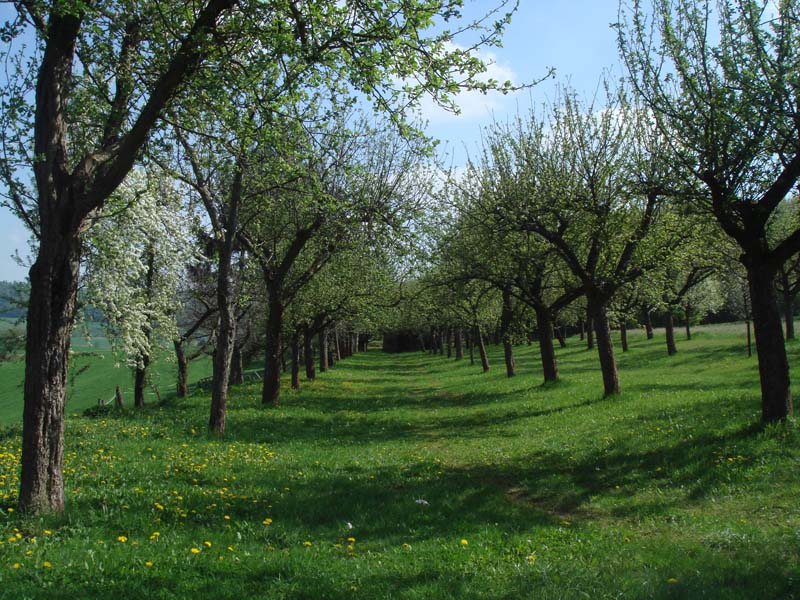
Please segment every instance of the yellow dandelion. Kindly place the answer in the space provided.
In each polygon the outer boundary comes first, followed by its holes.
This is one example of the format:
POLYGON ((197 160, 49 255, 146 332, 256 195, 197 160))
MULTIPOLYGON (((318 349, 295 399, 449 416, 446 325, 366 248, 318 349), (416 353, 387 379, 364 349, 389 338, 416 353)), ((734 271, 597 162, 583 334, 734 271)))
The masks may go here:
POLYGON ((160 536, 160 532, 156 531, 150 535, 149 539, 154 541, 157 540, 160 536))
POLYGON ((117 537, 117 541, 121 543, 123 543, 127 542, 128 539, 127 536, 123 535, 117 537))
POLYGON ((153 562, 148 560, 149 561, 145 561, 144 564, 148 568, 153 566, 153 562))
POLYGON ((52 564, 48 561, 44 561, 42 564, 43 567, 46 568, 51 568, 52 566, 52 564))
POLYGON ((676 584, 680 581, 678 579, 674 578, 669 578, 667 581, 668 584, 676 584))
POLYGON ((348 537, 347 540, 348 543, 353 544, 357 541, 356 540, 354 537, 348 537))
POLYGON ((537 556, 535 553, 533 553, 527 556, 527 562, 530 564, 534 564, 538 557, 537 556))
POLYGON ((203 544, 205 547, 210 548, 212 547, 212 543, 209 541, 204 541, 203 544))
POLYGON ((463 546, 467 546, 468 544, 468 540, 466 539, 462 539, 461 538, 460 543, 463 546))
POLYGON ((42 532, 46 535, 52 535, 52 531, 47 529, 46 529, 42 532))
POLYGON ((223 519, 227 521, 229 521, 231 517, 228 515, 224 515, 223 519))
POLYGON ((402 546, 403 549, 406 550, 411 550, 411 548, 410 544, 406 543, 403 543, 402 546))
POLYGON ((263 525, 268 526, 272 524, 273 520, 270 518, 265 518, 262 522, 263 525))
POLYGON ((232 546, 228 546, 227 549, 228 551, 233 552, 234 550, 234 548, 232 546))
POLYGON ((310 541, 304 541, 303 544, 303 546, 307 547, 311 547, 312 546, 312 542, 310 541))
POLYGON ((190 551, 191 551, 192 554, 198 554, 202 551, 200 549, 196 547, 192 547, 190 551))
POLYGON ((17 569, 18 569, 22 566, 21 565, 19 562, 15 562, 12 566, 12 568, 17 569))

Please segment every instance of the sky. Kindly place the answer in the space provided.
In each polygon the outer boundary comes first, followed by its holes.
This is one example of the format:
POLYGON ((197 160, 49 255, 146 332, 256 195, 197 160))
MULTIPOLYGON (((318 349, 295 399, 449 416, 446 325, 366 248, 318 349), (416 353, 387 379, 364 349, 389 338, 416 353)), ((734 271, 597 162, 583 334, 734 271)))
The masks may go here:
MULTIPOLYGON (((503 39, 503 47, 483 51, 480 56, 490 62, 488 76, 501 81, 510 80, 518 85, 540 80, 552 66, 556 71, 555 77, 528 89, 506 95, 469 92, 460 94, 456 100, 461 107, 461 115, 453 115, 426 101, 421 108, 422 117, 428 121, 427 133, 441 141, 440 148, 448 164, 461 165, 478 147, 481 129, 495 120, 504 121, 519 112, 527 112, 530 106, 553 98, 558 85, 568 84, 580 95, 589 97, 593 95, 604 72, 610 72, 614 78, 622 75, 616 44, 615 33, 609 25, 617 20, 618 0, 520 0, 520 5, 503 39)), ((6 208, 0 208, 0 280, 19 281, 27 276, 27 268, 19 266, 12 257, 18 251, 21 256, 28 256, 28 232, 6 208)), ((493 0, 466 0, 467 13, 476 14, 493 6, 493 0)), ((0 22, 10 18, 8 3, 0 6, 0 22)))

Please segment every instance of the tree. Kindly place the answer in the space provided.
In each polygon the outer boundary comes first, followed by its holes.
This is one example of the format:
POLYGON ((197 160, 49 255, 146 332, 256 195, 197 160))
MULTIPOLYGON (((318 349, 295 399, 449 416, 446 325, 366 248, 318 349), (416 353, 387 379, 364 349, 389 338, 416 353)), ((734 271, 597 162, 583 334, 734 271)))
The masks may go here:
MULTIPOLYGON (((30 271, 31 295, 27 332, 20 509, 29 513, 64 510, 63 461, 64 403, 70 334, 75 314, 82 235, 91 216, 100 209, 133 167, 161 115, 215 49, 225 48, 220 58, 228 64, 265 58, 281 70, 290 89, 312 65, 346 76, 356 89, 371 95, 378 106, 392 109, 400 124, 407 104, 428 93, 447 106, 460 84, 509 89, 511 84, 476 83, 474 77, 486 68, 470 51, 446 44, 454 37, 450 30, 427 37, 421 34, 440 18, 445 22, 460 18, 460 2, 445 0, 403 2, 339 3, 315 0, 306 3, 209 0, 194 11, 180 4, 105 2, 101 8, 72 0, 54 1, 16 3, 20 16, 3 31, 10 39, 30 30, 36 38, 38 53, 18 54, 9 43, 5 55, 29 68, 17 69, 3 92, 0 133, 5 153, 0 164, 0 176, 4 181, 6 202, 30 228, 38 242, 38 255, 30 271), (20 173, 34 174, 35 192, 22 183, 20 173)), ((487 17, 484 43, 497 43, 510 15, 500 12, 504 2, 496 10, 497 22, 487 17)))
POLYGON ((748 274, 761 386, 762 421, 782 420, 792 412, 789 370, 773 280, 781 266, 800 250, 800 228, 777 240, 769 240, 767 223, 800 178, 800 122, 797 103, 798 94, 797 65, 800 60, 800 3, 793 0, 776 3, 748 0, 713 3, 709 0, 652 0, 652 18, 638 0, 623 15, 625 22, 619 26, 619 46, 636 90, 655 115, 660 128, 675 149, 675 155, 703 192, 686 195, 687 202, 713 216, 738 246, 748 274))

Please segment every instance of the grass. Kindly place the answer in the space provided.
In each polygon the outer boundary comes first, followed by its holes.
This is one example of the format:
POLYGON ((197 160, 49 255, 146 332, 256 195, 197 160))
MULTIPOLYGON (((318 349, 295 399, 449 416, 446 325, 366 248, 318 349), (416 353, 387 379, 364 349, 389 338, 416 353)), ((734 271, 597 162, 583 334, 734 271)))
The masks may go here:
MULTIPOLYGON (((517 348, 518 377, 506 380, 499 349, 491 348, 492 371, 421 354, 390 356, 374 351, 351 357, 298 392, 286 391, 280 408, 262 409, 256 384, 233 389, 226 436, 222 440, 205 434, 209 399, 203 395, 119 415, 69 418, 67 429, 67 513, 61 516, 23 517, 12 511, 17 485, 19 430, 12 427, 0 436, 0 484, 5 510, 0 519, 0 596, 18 598, 531 598, 800 598, 799 430, 794 419, 776 426, 760 427, 756 361, 745 357, 739 328, 718 327, 698 330, 694 340, 680 343, 678 356, 666 358, 662 340, 648 341, 634 331, 630 352, 620 357, 622 395, 604 399, 595 355, 574 340, 558 355, 563 382, 542 387, 535 346, 517 348)), ((796 365, 800 347, 791 343, 790 360, 796 365)))
MULTIPOLYGON (((97 406, 99 400, 106 402, 113 398, 116 386, 120 385, 126 403, 133 403, 133 372, 113 353, 100 325, 93 322, 76 330, 71 341, 71 360, 67 391, 67 413, 79 413, 92 406, 97 406)), ((18 423, 21 419, 24 373, 24 362, 21 355, 16 361, 0 362, 0 426, 18 423)), ((153 385, 148 387, 145 394, 146 403, 158 400, 153 388, 157 388, 162 396, 170 395, 175 388, 176 370, 174 355, 162 351, 150 367, 150 377, 153 385)), ((211 375, 211 360, 205 356, 189 364, 189 384, 211 375)), ((0 318, 0 331, 10 327, 22 327, 13 320, 0 318)))

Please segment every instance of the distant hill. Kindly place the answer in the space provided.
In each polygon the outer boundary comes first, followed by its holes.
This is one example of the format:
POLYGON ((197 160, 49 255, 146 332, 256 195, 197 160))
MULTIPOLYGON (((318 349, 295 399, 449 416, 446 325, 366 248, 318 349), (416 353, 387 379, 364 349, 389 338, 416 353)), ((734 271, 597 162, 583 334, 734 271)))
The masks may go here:
POLYGON ((18 282, 0 281, 0 318, 10 318, 14 319, 25 316, 27 309, 27 305, 29 293, 29 284, 26 282, 18 282))

